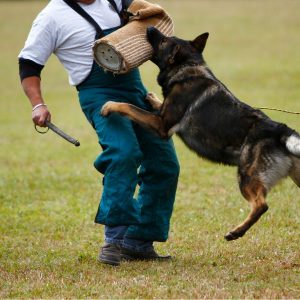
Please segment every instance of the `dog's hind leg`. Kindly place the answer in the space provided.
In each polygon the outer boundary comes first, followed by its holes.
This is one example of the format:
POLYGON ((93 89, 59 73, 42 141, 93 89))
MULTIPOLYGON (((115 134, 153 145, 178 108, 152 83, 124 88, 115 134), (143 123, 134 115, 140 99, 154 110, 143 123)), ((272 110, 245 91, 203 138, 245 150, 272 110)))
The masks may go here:
POLYGON ((265 201, 265 197, 272 187, 281 179, 289 175, 292 176, 291 171, 293 163, 289 155, 282 151, 277 146, 276 142, 272 138, 259 141, 256 145, 246 144, 243 148, 241 154, 239 165, 239 179, 241 193, 249 202, 252 208, 250 213, 244 222, 235 228, 224 237, 228 240, 233 240, 243 236, 248 229, 260 218, 263 213, 267 211, 268 207, 265 201))
POLYGON ((251 206, 251 211, 243 223, 242 223, 236 227, 231 231, 224 236, 227 241, 238 239, 236 238, 242 237, 251 226, 258 221, 262 214, 268 210, 268 207, 265 201, 266 193, 266 189, 264 185, 260 180, 247 178, 243 178, 240 183, 241 191, 243 195, 249 202, 251 206))
POLYGON ((268 207, 265 201, 268 189, 268 185, 265 184, 261 175, 264 171, 269 160, 268 157, 262 157, 264 143, 261 142, 256 144, 246 144, 242 147, 241 152, 238 170, 240 190, 245 199, 250 203, 251 211, 244 222, 243 222, 225 235, 225 239, 229 241, 242 237, 251 226, 256 223, 263 213, 267 211, 268 207))

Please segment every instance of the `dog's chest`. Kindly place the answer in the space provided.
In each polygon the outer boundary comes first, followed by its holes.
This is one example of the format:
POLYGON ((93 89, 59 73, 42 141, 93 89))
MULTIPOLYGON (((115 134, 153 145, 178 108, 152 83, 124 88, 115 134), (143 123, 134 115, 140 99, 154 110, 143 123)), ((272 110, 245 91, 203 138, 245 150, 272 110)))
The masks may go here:
POLYGON ((172 126, 180 121, 186 112, 186 111, 191 104, 192 103, 196 100, 195 97, 191 97, 191 95, 187 95, 184 89, 181 85, 175 85, 171 91, 167 96, 164 101, 161 111, 161 115, 167 127, 172 126))

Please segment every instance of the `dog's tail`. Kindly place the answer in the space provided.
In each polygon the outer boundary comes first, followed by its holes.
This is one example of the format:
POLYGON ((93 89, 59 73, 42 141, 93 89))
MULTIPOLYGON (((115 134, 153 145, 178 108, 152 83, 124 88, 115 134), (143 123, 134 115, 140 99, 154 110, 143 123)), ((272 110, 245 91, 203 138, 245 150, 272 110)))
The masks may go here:
POLYGON ((281 140, 283 141, 286 148, 290 153, 298 157, 300 157, 300 136, 296 131, 292 130, 291 129, 288 135, 284 135, 281 140))

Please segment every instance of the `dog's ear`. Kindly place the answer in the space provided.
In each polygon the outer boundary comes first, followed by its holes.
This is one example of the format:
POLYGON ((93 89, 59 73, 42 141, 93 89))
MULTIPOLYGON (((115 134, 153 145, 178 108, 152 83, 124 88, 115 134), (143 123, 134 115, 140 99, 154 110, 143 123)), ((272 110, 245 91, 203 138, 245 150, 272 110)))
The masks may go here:
POLYGON ((209 34, 207 31, 206 33, 204 33, 195 38, 191 43, 200 53, 202 53, 205 47, 209 34))
POLYGON ((168 62, 171 64, 173 64, 175 61, 175 57, 179 51, 181 47, 180 45, 176 44, 176 45, 173 49, 171 53, 168 58, 168 62))

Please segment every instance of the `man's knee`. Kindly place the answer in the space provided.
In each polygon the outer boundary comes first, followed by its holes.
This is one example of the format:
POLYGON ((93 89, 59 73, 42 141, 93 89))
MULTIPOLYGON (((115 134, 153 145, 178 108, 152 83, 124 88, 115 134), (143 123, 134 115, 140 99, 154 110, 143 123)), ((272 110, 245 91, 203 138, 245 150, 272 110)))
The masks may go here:
POLYGON ((126 165, 131 166, 137 169, 140 166, 143 156, 142 152, 138 149, 136 149, 128 147, 128 148, 120 150, 118 156, 117 154, 115 158, 113 163, 120 166, 124 166, 126 165))
POLYGON ((104 150, 96 159, 94 163, 94 167, 100 172, 104 174, 108 168, 113 169, 117 169, 120 171, 129 172, 134 169, 135 171, 139 166, 143 156, 140 150, 129 146, 125 148, 110 147, 104 150))
POLYGON ((143 164, 140 170, 140 177, 145 183, 147 182, 152 184, 163 185, 172 185, 176 184, 179 176, 180 168, 177 159, 171 160, 162 160, 158 159, 157 161, 150 163, 152 162, 148 162, 144 164, 143 164))

